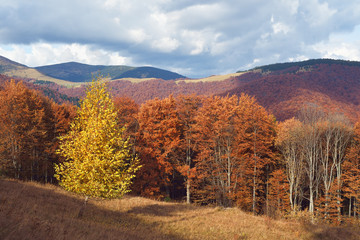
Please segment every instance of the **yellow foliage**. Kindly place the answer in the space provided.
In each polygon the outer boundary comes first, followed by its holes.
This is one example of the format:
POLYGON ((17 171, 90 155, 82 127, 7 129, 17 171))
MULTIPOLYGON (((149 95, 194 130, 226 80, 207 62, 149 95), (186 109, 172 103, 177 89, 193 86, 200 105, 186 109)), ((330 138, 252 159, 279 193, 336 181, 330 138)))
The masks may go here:
POLYGON ((128 192, 131 181, 135 176, 136 171, 140 168, 138 157, 131 156, 131 147, 128 140, 123 138, 124 128, 119 129, 117 126, 117 114, 115 110, 113 102, 107 90, 106 83, 102 83, 99 77, 88 87, 85 99, 82 101, 80 107, 68 133, 60 138, 60 144, 58 153, 67 160, 55 166, 56 173, 55 176, 59 181, 60 185, 66 190, 88 196, 111 198, 119 197, 128 192))

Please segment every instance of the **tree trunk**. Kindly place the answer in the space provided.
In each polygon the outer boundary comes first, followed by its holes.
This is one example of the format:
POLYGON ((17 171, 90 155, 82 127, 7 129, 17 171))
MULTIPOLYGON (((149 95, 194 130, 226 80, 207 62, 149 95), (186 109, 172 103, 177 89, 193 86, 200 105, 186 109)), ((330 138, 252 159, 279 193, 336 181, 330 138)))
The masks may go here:
POLYGON ((351 202, 352 198, 350 195, 349 202, 349 214, 348 215, 350 219, 351 215, 351 210, 352 204, 351 206, 352 200, 351 202))
POLYGON ((190 204, 190 180, 188 177, 186 185, 186 203, 189 204, 190 204))
POLYGON ((341 220, 341 180, 340 178, 341 174, 340 167, 337 169, 339 169, 337 175, 338 173, 337 181, 338 185, 337 188, 338 186, 337 193, 337 202, 338 208, 337 206, 338 221, 340 224, 341 220))
POLYGON ((254 216, 256 212, 256 186, 257 168, 257 160, 256 143, 256 134, 257 132, 255 128, 254 134, 254 138, 253 149, 254 153, 253 154, 254 164, 253 181, 252 205, 252 209, 254 216))
POLYGON ((185 180, 186 182, 186 203, 189 204, 190 204, 190 176, 191 160, 191 155, 190 140, 188 140, 188 147, 186 153, 186 163, 188 167, 187 174, 187 176, 185 180))
POLYGON ((314 194, 313 188, 311 185, 310 187, 309 194, 310 192, 309 201, 309 211, 312 215, 314 211, 314 196, 313 192, 314 194))
POLYGON ((82 217, 86 207, 89 197, 90 196, 85 196, 84 202, 81 208, 80 209, 80 210, 77 217, 80 218, 82 217))
POLYGON ((252 209, 254 216, 256 212, 256 170, 257 172, 256 163, 256 159, 255 162, 254 170, 253 181, 253 186, 252 201, 252 209))

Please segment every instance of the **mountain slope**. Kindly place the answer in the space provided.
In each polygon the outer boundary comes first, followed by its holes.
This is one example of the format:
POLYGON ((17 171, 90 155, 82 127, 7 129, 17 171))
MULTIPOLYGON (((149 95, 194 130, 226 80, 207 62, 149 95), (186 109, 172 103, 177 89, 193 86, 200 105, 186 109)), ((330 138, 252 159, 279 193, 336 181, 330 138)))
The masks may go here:
POLYGON ((0 73, 3 72, 19 68, 27 67, 26 66, 19 63, 13 61, 2 56, 0 56, 0 73))
POLYGON ((52 65, 37 67, 35 69, 47 76, 72 82, 86 82, 91 81, 92 77, 96 75, 100 74, 106 77, 108 76, 112 79, 131 78, 154 78, 168 80, 172 79, 185 78, 185 77, 179 74, 165 70, 157 68, 151 67, 141 67, 119 66, 91 65, 74 62, 70 62, 68 63, 64 63, 52 65))
MULTIPOLYGON (((307 103, 314 103, 322 106, 327 110, 343 112, 354 122, 358 119, 360 110, 360 62, 355 62, 321 59, 295 63, 278 64, 256 68, 247 72, 194 80, 189 79, 176 81, 155 79, 156 80, 139 81, 119 80, 109 82, 114 96, 127 96, 132 98, 139 104, 156 97, 163 98, 171 94, 175 95, 185 94, 210 95, 222 95, 222 96, 245 93, 255 97, 259 103, 275 115, 276 118, 281 121, 295 116, 300 109, 307 103)), ((84 94, 85 88, 81 87, 79 88, 57 88, 61 93, 73 97, 79 97, 84 94)))
MULTIPOLYGON (((31 89, 34 89, 42 93, 43 95, 48 97, 58 103, 70 102, 76 105, 78 103, 79 99, 77 96, 73 97, 69 97, 68 95, 64 94, 63 94, 59 91, 58 90, 59 85, 58 85, 54 83, 49 84, 47 81, 46 84, 36 84, 32 82, 26 81, 24 82, 27 87, 31 89)), ((2 90, 5 83, 10 81, 13 80, 17 82, 25 80, 20 78, 15 78, 0 74, 0 90, 2 90)))
POLYGON ((281 70, 287 70, 287 72, 291 72, 292 70, 304 68, 308 68, 314 65, 324 64, 326 65, 330 65, 335 64, 333 65, 351 66, 360 67, 360 62, 354 61, 341 60, 327 59, 311 59, 306 61, 294 62, 278 63, 256 67, 250 70, 251 71, 261 70, 263 72, 277 72, 279 73, 283 71, 281 70))
POLYGON ((137 78, 141 79, 148 78, 152 78, 168 80, 173 79, 186 78, 185 76, 166 70, 153 67, 135 67, 119 65, 92 65, 72 62, 41 66, 35 68, 31 68, 1 56, 0 57, 0 74, 2 74, 13 77, 17 77, 35 80, 54 82, 58 84, 67 86, 78 85, 85 82, 90 82, 94 76, 99 74, 110 78, 111 80, 125 78, 137 78))
POLYGON ((181 78, 186 78, 186 77, 176 73, 165 70, 155 68, 151 67, 139 67, 125 72, 113 78, 116 78, 114 79, 125 78, 160 78, 164 80, 175 80, 181 78))
POLYGON ((311 102, 322 106, 329 110, 343 112, 347 114, 349 118, 355 121, 358 117, 359 113, 360 95, 360 62, 355 62, 332 60, 325 60, 321 59, 295 63, 290 63, 271 65, 263 67, 259 67, 248 73, 237 77, 238 86, 231 90, 225 92, 221 95, 233 94, 237 95, 243 92, 255 96, 260 104, 264 106, 274 113, 279 120, 283 120, 296 115, 300 108, 305 104, 311 102), (242 81, 242 77, 246 76, 254 80, 247 82, 242 81))
POLYGON ((215 76, 203 79, 169 80, 163 80, 159 78, 168 79, 178 78, 183 76, 164 70, 148 67, 106 66, 90 65, 75 63, 69 63, 40 67, 36 69, 30 68, 0 57, 0 66, 7 67, 12 70, 6 72, 8 76, 16 76, 27 79, 39 79, 44 81, 35 81, 35 83, 41 83, 53 91, 59 91, 60 94, 75 98, 82 97, 85 91, 85 86, 73 88, 68 88, 75 85, 79 86, 83 82, 73 83, 58 78, 70 79, 74 81, 87 81, 93 72, 108 73, 113 80, 109 82, 114 96, 127 96, 132 98, 139 104, 156 97, 163 98, 171 94, 177 95, 182 94, 213 95, 239 95, 243 92, 255 97, 257 101, 275 115, 278 120, 284 120, 296 115, 302 106, 310 102, 320 105, 329 110, 343 112, 354 122, 358 119, 360 110, 360 62, 325 59, 318 59, 299 62, 283 63, 257 67, 249 71, 221 76, 215 76), (66 87, 48 83, 48 81, 55 82, 66 87))
POLYGON ((84 82, 91 81, 93 75, 100 74, 105 76, 109 75, 111 78, 130 70, 134 67, 124 66, 113 66, 95 65, 91 65, 74 62, 67 62, 69 63, 64 63, 45 66, 37 67, 35 69, 44 74, 52 77, 72 82, 84 82))

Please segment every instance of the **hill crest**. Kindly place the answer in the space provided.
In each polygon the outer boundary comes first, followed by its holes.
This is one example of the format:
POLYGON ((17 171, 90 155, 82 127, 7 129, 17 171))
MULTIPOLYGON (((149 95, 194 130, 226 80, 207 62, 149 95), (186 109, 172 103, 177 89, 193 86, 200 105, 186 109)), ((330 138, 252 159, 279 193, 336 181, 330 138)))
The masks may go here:
POLYGON ((73 83, 79 83, 90 82, 94 75, 99 75, 108 76, 112 79, 127 78, 152 78, 168 80, 173 79, 184 79, 186 77, 177 73, 162 69, 153 67, 134 67, 122 65, 92 65, 76 62, 68 62, 42 66, 31 68, 11 60, 4 57, 0 56, 0 73, 8 76, 15 77, 34 79, 34 80, 49 81, 61 84, 70 85, 73 83), (68 80, 68 84, 62 82, 68 80))
MULTIPOLYGON (((247 71, 275 72, 279 72, 284 73, 281 71, 288 69, 297 69, 301 68, 305 70, 305 69, 309 69, 315 65, 319 65, 323 64, 328 65, 333 65, 351 66, 360 67, 360 62, 356 61, 343 60, 335 59, 329 59, 323 58, 325 59, 311 59, 302 61, 292 62, 278 63, 260 66, 251 69, 247 71)), ((288 72, 291 73, 291 71, 288 72)), ((240 72, 242 71, 237 71, 240 72)))
MULTIPOLYGON (((209 96, 214 95, 239 95, 243 92, 255 97, 259 103, 276 116, 277 120, 284 120, 295 116, 302 106, 309 102, 318 104, 329 110, 343 112, 354 122, 360 117, 360 62, 328 59, 316 59, 299 62, 283 63, 257 67, 248 71, 220 76, 215 76, 202 79, 168 80, 162 80, 147 74, 152 68, 146 67, 135 68, 124 66, 120 75, 112 75, 119 77, 125 77, 127 72, 133 72, 137 78, 121 78, 109 82, 114 97, 127 96, 134 99, 139 104, 156 97, 163 98, 172 94, 176 96, 182 94, 192 94, 209 96), (143 76, 138 70, 142 70, 143 76), (138 77, 149 77, 140 79, 138 77)), ((42 81, 33 82, 38 83, 71 98, 78 98, 84 96, 85 88, 81 82, 73 83, 64 81, 58 84, 59 79, 45 75, 34 69, 15 65, 22 71, 12 71, 13 76, 21 73, 20 78, 29 79, 33 76, 42 81), (81 86, 76 88, 68 88, 68 86, 81 86)), ((100 66, 104 67, 102 71, 117 73, 119 66, 88 65, 71 62, 57 65, 56 68, 69 65, 75 67, 67 74, 77 74, 76 70, 82 72, 81 68, 85 68, 89 72, 100 66)))

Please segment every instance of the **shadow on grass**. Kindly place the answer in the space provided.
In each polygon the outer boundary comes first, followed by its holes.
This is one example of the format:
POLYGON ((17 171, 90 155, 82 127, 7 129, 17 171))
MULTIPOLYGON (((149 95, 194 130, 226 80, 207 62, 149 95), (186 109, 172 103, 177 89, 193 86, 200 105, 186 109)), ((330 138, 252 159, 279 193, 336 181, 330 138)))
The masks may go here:
MULTIPOLYGON (((77 218, 77 214, 83 203, 80 198, 63 193, 51 187, 40 187, 34 184, 20 182, 9 180, 0 180, 0 239, 104 239, 181 239, 180 237, 169 233, 160 232, 157 222, 146 222, 130 213, 126 212, 108 210, 96 206, 90 202, 87 206, 82 218, 77 218)), ((155 213, 161 214, 162 209, 155 206, 155 213)), ((148 206, 145 210, 153 209, 154 206, 148 206)))
POLYGON ((176 204, 150 204, 150 205, 135 207, 128 211, 128 213, 139 214, 141 214, 151 216, 156 216, 169 217, 174 216, 179 212, 193 211, 195 209, 194 207, 189 205, 176 204))
POLYGON ((302 225, 303 229, 311 235, 309 236, 311 240, 352 240, 352 239, 356 240, 360 239, 360 228, 357 226, 334 226, 323 224, 321 224, 315 225, 309 222, 303 222, 302 225))
MULTIPOLYGON (((163 217, 168 218, 167 223, 174 223, 184 221, 188 221, 195 218, 199 217, 199 213, 196 211, 198 207, 192 205, 182 204, 174 204, 171 203, 167 204, 151 204, 143 206, 133 207, 126 213, 133 214, 139 214, 152 217, 163 217)), ((215 208, 208 211, 201 211, 201 217, 208 217, 218 211, 215 208)))

